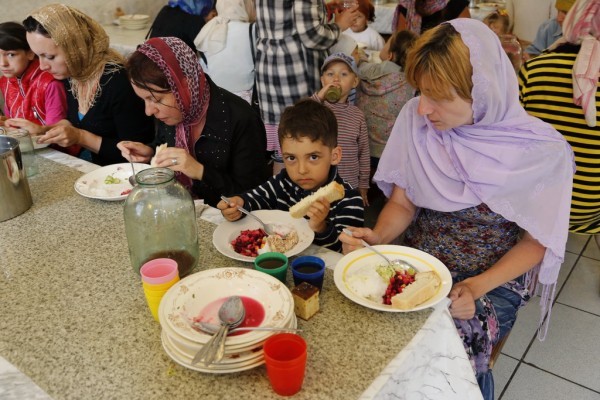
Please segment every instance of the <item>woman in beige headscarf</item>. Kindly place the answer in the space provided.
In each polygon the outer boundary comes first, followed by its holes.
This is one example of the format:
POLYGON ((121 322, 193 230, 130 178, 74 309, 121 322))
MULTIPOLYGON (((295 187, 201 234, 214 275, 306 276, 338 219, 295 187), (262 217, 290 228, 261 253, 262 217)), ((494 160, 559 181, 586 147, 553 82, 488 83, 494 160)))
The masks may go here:
POLYGON ((250 102, 252 89, 254 82, 254 58, 253 51, 256 40, 255 28, 253 23, 256 18, 254 0, 219 0, 216 5, 217 16, 209 21, 200 31, 194 42, 198 50, 203 53, 206 59, 206 63, 202 62, 202 66, 205 71, 217 85, 241 97, 250 102))
POLYGON ((90 151, 92 160, 96 164, 104 165, 126 161, 116 147, 117 143, 124 140, 151 142, 154 137, 153 120, 145 115, 143 102, 134 94, 124 69, 122 56, 109 47, 109 38, 100 24, 78 10, 62 4, 51 4, 40 8, 32 12, 23 23, 27 31, 27 40, 33 52, 39 56, 41 69, 49 72, 57 79, 64 80, 67 93, 67 119, 56 124, 38 139, 38 143, 54 143, 64 147, 78 145, 90 151))

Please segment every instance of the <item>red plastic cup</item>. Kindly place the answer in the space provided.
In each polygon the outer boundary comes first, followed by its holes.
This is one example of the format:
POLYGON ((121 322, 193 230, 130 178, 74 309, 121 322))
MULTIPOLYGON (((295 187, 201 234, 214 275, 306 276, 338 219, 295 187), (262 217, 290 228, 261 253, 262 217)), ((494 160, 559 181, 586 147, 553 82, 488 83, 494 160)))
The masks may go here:
POLYGON ((306 343, 303 338, 295 334, 287 333, 273 335, 265 341, 263 348, 268 377, 274 391, 278 394, 284 396, 290 396, 295 394, 301 389, 304 378, 307 356, 307 348, 306 343))
POLYGON ((168 258, 159 258, 147 262, 140 268, 140 272, 143 282, 154 285, 164 284, 174 280, 175 277, 178 276, 178 266, 176 261, 168 258))

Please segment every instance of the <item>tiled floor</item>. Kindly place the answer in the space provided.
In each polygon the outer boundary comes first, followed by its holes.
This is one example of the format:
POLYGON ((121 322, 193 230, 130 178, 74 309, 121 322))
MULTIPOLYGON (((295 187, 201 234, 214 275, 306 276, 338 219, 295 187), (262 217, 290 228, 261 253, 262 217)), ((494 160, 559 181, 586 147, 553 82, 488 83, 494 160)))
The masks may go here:
POLYGON ((595 399, 600 400, 600 250, 592 237, 571 234, 567 246, 567 254, 560 274, 555 303, 552 314, 550 327, 545 341, 541 342, 535 337, 539 311, 539 298, 535 298, 521 310, 510 335, 494 368, 496 399, 501 400, 595 399))
MULTIPOLYGON (((520 310, 517 320, 494 368, 495 385, 495 399, 503 400, 600 400, 600 249, 593 238, 589 236, 570 234, 564 263, 560 273, 550 327, 545 340, 541 343, 537 338, 537 325, 539 317, 539 297, 532 299, 528 305, 520 310)), ((376 207, 370 207, 365 214, 365 224, 372 227, 376 219, 380 203, 376 207)))

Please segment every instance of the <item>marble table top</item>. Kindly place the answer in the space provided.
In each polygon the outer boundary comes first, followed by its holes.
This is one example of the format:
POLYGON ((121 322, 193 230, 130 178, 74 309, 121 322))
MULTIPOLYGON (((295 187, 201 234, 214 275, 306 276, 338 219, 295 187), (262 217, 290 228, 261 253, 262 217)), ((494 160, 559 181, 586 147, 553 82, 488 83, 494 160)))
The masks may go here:
MULTIPOLYGON (((66 227, 57 228, 45 226, 50 208, 55 206, 54 217, 65 226, 72 222, 72 216, 61 218, 55 212, 69 209, 76 215, 74 221, 84 222, 86 218, 105 220, 106 242, 98 245, 106 250, 89 252, 109 266, 128 263, 122 228, 110 228, 123 216, 113 215, 120 205, 80 198, 72 192, 73 179, 98 167, 47 148, 39 153, 47 160, 40 163, 40 170, 52 170, 66 181, 64 188, 55 190, 39 177, 33 177, 30 184, 34 195, 34 206, 20 221, 41 224, 33 232, 51 232, 56 228, 56 239, 47 233, 19 247, 12 240, 27 242, 27 234, 13 224, 19 217, 0 226, 11 238, 0 234, 0 246, 10 263, 0 265, 0 301, 9 307, 11 316, 22 323, 29 320, 21 314, 31 307, 38 308, 40 321, 51 318, 53 311, 42 308, 44 304, 55 304, 62 312, 54 317, 59 325, 30 331, 22 326, 16 327, 0 315, 0 330, 10 336, 0 338, 0 399, 50 399, 44 390, 57 400, 64 398, 132 398, 146 390, 145 397, 186 398, 204 388, 220 389, 233 396, 248 398, 278 398, 270 391, 263 367, 244 373, 216 377, 187 370, 174 364, 160 348, 160 327, 150 318, 137 286, 123 286, 121 281, 133 279, 127 269, 115 271, 115 287, 90 304, 89 296, 98 296, 96 284, 111 277, 102 272, 92 281, 78 264, 86 262, 93 266, 94 259, 78 254, 76 263, 69 257, 80 247, 59 242, 51 246, 44 244, 72 236, 89 246, 90 228, 66 227), (77 317, 81 313, 91 313, 90 306, 117 310, 124 315, 107 314, 104 318, 117 337, 96 325, 104 319, 93 316, 77 317), (29 286, 25 279, 36 285, 38 300, 9 295, 5 288, 23 292, 29 286), (69 279, 54 261, 58 258, 78 276, 67 287, 55 279, 69 279), (17 258, 37 271, 26 271, 14 263, 15 251, 26 251, 17 258), (29 346, 42 343, 51 355, 38 354, 29 346), (44 293, 51 287, 63 288, 60 293, 44 293), (73 305, 63 304, 62 297, 69 298, 73 305), (239 380, 247 382, 239 393, 239 380), (48 163, 48 159, 60 162, 63 166, 48 163), (145 381, 153 374, 158 374, 155 380, 145 381), (47 254, 51 248, 56 248, 56 254, 47 254), (114 254, 105 254, 107 249, 113 249, 114 254), (46 251, 36 254, 42 246, 46 251), (92 332, 78 332, 86 328, 92 332), (106 296, 117 296, 114 301, 106 296), (67 342, 58 344, 63 337, 67 342)), ((305 329, 305 337, 313 349, 314 364, 308 366, 304 388, 293 398, 349 398, 372 399, 413 398, 449 399, 480 399, 481 395, 468 360, 445 304, 440 304, 432 311, 404 314, 400 322, 397 316, 364 309, 343 297, 333 285, 332 271, 341 255, 312 245, 302 254, 315 254, 325 259, 328 267, 321 316, 298 324, 305 329), (395 335, 377 345, 385 336, 365 330, 368 325, 377 330, 390 329, 395 335), (402 350, 394 357, 394 348, 402 350)), ((197 204, 202 243, 208 242, 215 223, 220 223, 222 218, 218 210, 197 204)), ((210 246, 201 250, 211 267, 233 266, 237 262, 223 257, 210 246)))

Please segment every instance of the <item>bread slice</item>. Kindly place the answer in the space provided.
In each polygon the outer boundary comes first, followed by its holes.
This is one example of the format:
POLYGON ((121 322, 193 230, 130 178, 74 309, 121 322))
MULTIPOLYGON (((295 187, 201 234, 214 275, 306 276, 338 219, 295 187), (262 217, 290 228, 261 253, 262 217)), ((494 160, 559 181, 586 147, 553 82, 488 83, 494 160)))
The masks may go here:
POLYGON ((345 193, 344 186, 338 182, 332 181, 327 185, 322 187, 312 194, 304 198, 290 208, 289 211, 293 218, 300 218, 304 217, 314 202, 323 197, 325 197, 330 203, 344 198, 345 193))
POLYGON ((441 279, 437 273, 433 271, 425 271, 416 273, 414 282, 406 286, 402 292, 396 295, 391 298, 392 307, 403 310, 409 310, 419 305, 428 300, 436 294, 438 289, 441 284, 441 279))
POLYGON ((155 155, 152 158, 150 162, 151 167, 156 167, 156 163, 155 159, 158 154, 163 150, 167 148, 167 143, 164 143, 156 147, 155 155))
POLYGON ((303 282, 291 291, 294 302, 294 311, 297 316, 305 320, 309 319, 319 311, 319 289, 316 287, 306 282, 303 282))

